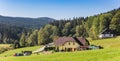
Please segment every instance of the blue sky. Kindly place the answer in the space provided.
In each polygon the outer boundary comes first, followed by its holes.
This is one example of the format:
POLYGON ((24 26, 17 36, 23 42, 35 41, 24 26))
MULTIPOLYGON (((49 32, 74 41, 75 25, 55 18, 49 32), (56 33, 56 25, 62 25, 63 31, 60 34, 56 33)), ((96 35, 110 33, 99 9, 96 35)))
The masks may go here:
POLYGON ((30 17, 34 18, 41 17, 49 17, 57 19, 62 19, 66 18, 67 20, 67 18, 78 17, 84 17, 93 15, 106 12, 120 7, 120 0, 0 0, 0 15, 6 16, 21 17, 30 17))

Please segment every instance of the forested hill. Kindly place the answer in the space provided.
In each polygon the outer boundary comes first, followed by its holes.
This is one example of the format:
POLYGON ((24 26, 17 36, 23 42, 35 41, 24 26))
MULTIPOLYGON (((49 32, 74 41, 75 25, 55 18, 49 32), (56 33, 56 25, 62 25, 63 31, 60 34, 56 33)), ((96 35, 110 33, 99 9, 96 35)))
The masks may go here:
POLYGON ((31 18, 17 17, 10 17, 4 16, 0 16, 0 23, 3 24, 14 26, 25 28, 34 29, 32 28, 36 29, 34 28, 39 28, 46 24, 48 24, 48 23, 53 21, 56 20, 51 18, 45 17, 35 18, 31 18))
POLYGON ((19 27, 13 26, 2 24, 0 22, 0 43, 14 43, 15 40, 19 40, 20 37, 22 32, 24 31, 28 31, 26 29, 19 27))
POLYGON ((34 18, 28 18, 16 17, 12 17, 0 16, 0 43, 14 43, 15 40, 19 40, 21 36, 22 32, 29 32, 33 29, 37 29, 45 25, 45 24, 49 24, 47 23, 54 21, 54 19, 46 17, 34 18))
POLYGON ((45 44, 51 42, 58 37, 63 36, 73 36, 80 37, 82 36, 87 38, 89 37, 93 39, 98 39, 98 35, 105 29, 108 28, 112 30, 114 30, 117 35, 120 35, 120 7, 119 9, 115 9, 111 11, 104 13, 99 14, 97 15, 86 17, 87 18, 82 17, 70 19, 64 20, 65 19, 61 20, 58 20, 51 22, 38 30, 38 29, 28 32, 22 32, 22 35, 18 38, 21 38, 17 41, 19 41, 21 46, 32 46, 36 45, 45 44))
MULTIPOLYGON (((27 39, 28 42, 32 42, 30 44, 35 45, 37 44, 36 42, 38 42, 38 44, 44 44, 47 43, 51 42, 55 39, 60 36, 71 36, 71 37, 73 36, 80 37, 82 36, 88 38, 88 37, 94 39, 98 39, 98 35, 105 29, 110 28, 108 29, 114 30, 114 32, 118 35, 120 35, 120 7, 119 9, 115 9, 111 11, 104 13, 103 13, 96 15, 84 18, 84 17, 75 18, 66 20, 61 20, 52 22, 49 24, 48 24, 40 29, 41 30, 37 30, 33 31, 27 39)), ((24 41, 21 38, 20 42, 24 41)), ((24 34, 23 35, 24 37, 24 34)))

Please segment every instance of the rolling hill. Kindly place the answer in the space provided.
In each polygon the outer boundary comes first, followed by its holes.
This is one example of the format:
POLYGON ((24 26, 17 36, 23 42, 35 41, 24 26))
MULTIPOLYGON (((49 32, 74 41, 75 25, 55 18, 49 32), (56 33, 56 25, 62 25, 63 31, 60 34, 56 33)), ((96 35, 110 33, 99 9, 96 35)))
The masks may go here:
POLYGON ((53 21, 56 20, 48 17, 32 18, 18 17, 10 17, 4 16, 0 16, 0 23, 3 24, 14 26, 25 28, 39 28, 46 24, 48 24, 48 23, 53 21))
POLYGON ((46 17, 34 18, 30 18, 18 17, 14 17, 0 16, 0 44, 3 43, 14 43, 15 40, 19 40, 22 32, 28 32, 32 29, 38 29, 45 25, 46 24, 47 24, 55 20, 55 19, 50 18, 46 17))

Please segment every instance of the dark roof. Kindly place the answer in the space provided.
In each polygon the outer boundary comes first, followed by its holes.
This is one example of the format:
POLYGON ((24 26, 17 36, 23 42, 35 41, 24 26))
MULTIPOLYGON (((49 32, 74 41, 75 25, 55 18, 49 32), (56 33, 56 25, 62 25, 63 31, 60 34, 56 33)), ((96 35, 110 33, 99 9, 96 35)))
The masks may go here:
POLYGON ((58 39, 54 41, 54 43, 56 46, 60 46, 65 44, 63 43, 70 42, 76 42, 80 45, 83 45, 83 47, 86 43, 87 42, 85 38, 81 37, 59 37, 58 39))
POLYGON ((115 34, 115 31, 108 29, 106 29, 104 30, 99 34, 115 34))

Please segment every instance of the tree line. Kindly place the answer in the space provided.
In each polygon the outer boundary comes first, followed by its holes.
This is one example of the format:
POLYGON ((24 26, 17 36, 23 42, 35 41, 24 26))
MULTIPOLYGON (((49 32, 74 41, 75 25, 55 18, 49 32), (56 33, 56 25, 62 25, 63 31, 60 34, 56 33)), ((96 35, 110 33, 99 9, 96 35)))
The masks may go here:
POLYGON ((105 29, 110 29, 115 31, 116 35, 120 35, 120 8, 118 9, 117 9, 110 11, 106 13, 103 13, 96 15, 84 18, 85 17, 78 17, 80 18, 75 17, 72 19, 67 19, 57 20, 50 23, 44 26, 40 29, 35 30, 31 32, 24 33, 23 32, 21 37, 20 40, 20 45, 23 46, 31 46, 45 44, 52 42, 53 42, 53 40, 59 37, 64 36, 79 37, 84 37, 89 38, 87 37, 94 39, 98 39, 98 35, 105 29))
POLYGON ((20 27, 12 26, 4 24, 1 24, 0 22, 0 43, 3 44, 9 44, 7 43, 11 44, 14 43, 15 40, 19 40, 21 36, 21 32, 26 31, 26 29, 20 27))

